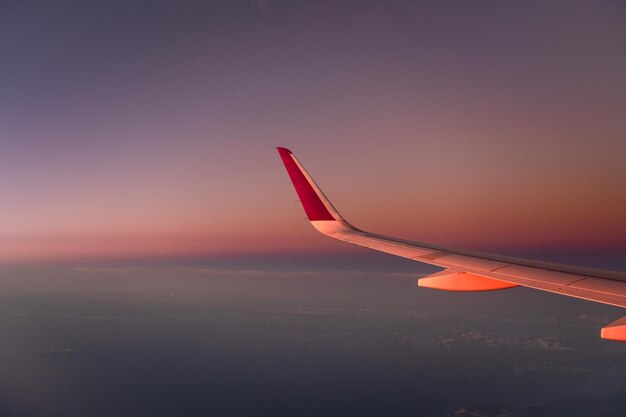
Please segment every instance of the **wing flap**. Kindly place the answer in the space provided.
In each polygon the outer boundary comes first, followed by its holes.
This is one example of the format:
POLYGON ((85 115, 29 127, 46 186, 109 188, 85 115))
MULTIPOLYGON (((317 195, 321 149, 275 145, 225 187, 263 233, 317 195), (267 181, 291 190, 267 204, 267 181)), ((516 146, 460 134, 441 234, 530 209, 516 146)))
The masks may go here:
POLYGON ((624 286, 623 282, 594 278, 586 278, 568 285, 569 288, 595 292, 619 296, 623 296, 624 286))
POLYGON ((549 283, 558 286, 566 286, 586 277, 568 273, 542 269, 520 265, 511 264, 495 271, 499 275, 516 278, 523 278, 528 280, 549 283))
POLYGON ((452 254, 447 254, 449 255, 442 256, 435 259, 439 264, 454 267, 461 267, 464 269, 469 269, 479 271, 489 272, 511 266, 505 263, 479 258, 472 257, 464 255, 452 254))

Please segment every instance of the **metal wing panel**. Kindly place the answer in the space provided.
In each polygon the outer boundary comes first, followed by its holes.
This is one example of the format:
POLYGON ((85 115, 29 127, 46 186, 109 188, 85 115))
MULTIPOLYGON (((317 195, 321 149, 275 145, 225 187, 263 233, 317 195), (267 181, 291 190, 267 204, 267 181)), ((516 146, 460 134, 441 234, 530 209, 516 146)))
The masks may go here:
POLYGON ((437 251, 428 248, 417 246, 412 246, 404 241, 393 243, 391 238, 379 239, 360 231, 350 230, 344 232, 338 231, 344 228, 340 224, 334 237, 344 241, 399 256, 453 270, 466 272, 498 280, 531 288, 626 308, 626 281, 599 278, 559 271, 552 269, 546 269, 511 263, 507 263, 466 255, 460 255, 453 252, 437 251))

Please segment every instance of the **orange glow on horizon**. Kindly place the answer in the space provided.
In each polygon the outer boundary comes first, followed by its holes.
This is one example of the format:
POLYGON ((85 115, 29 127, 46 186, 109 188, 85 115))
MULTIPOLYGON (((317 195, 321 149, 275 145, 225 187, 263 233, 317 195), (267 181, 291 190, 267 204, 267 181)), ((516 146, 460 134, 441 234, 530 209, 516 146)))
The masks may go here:
POLYGON ((459 247, 496 246, 626 246, 626 171, 624 45, 623 4, 612 2, 570 8, 565 15, 539 2, 523 13, 506 13, 502 5, 452 7, 441 2, 410 2, 381 7, 378 3, 360 5, 358 14, 351 7, 329 8, 315 2, 283 2, 263 16, 248 12, 214 12, 223 8, 237 10, 242 4, 203 2, 207 19, 225 19, 218 24, 205 24, 205 18, 172 20, 171 25, 152 27, 153 20, 110 15, 115 33, 145 34, 141 36, 85 36, 82 29, 105 22, 96 12, 77 19, 73 9, 63 18, 40 17, 47 25, 33 25, 27 12, 6 28, 8 65, 0 66, 2 117, 0 128, 0 261, 69 258, 160 256, 290 250, 294 248, 335 248, 334 244, 311 229, 274 148, 282 145, 292 150, 342 215, 357 227, 380 234, 459 247))

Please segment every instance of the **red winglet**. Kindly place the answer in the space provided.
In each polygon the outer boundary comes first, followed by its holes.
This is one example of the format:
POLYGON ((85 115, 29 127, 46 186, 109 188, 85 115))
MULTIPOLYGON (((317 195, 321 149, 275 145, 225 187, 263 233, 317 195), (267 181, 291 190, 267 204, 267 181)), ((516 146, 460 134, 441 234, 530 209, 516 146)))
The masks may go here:
POLYGON ((294 159, 290 150, 279 146, 277 149, 284 164, 288 174, 296 191, 306 213, 310 221, 325 220, 336 220, 326 207, 294 159))

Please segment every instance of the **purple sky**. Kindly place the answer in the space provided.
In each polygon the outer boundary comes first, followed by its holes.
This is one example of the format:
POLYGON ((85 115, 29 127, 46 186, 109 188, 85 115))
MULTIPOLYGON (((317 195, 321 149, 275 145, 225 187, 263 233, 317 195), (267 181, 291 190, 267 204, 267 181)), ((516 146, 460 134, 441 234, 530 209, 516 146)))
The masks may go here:
POLYGON ((0 143, 0 261, 55 259, 157 257, 335 250, 341 245, 315 234, 306 222, 273 147, 279 145, 292 149, 345 216, 358 227, 417 240, 474 248, 584 248, 619 251, 626 247, 626 2, 620 1, 474 2, 267 1, 165 2, 6 2, 0 5, 0 143))

